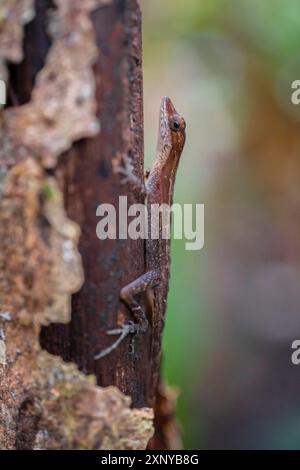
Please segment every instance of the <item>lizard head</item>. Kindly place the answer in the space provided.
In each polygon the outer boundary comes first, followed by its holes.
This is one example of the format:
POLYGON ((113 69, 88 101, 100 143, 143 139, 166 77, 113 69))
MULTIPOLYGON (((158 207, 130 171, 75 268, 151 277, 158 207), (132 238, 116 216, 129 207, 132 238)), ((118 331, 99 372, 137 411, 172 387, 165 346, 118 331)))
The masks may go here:
POLYGON ((160 111, 159 141, 159 145, 166 149, 172 149, 180 154, 182 152, 185 142, 185 134, 186 124, 184 119, 176 110, 172 102, 169 97, 164 97, 162 100, 160 111))
POLYGON ((160 110, 158 140, 156 158, 148 179, 147 188, 149 193, 148 200, 163 203, 171 204, 172 200, 176 174, 180 158, 185 142, 185 130, 186 126, 185 121, 176 110, 172 102, 167 96, 162 99, 160 110))

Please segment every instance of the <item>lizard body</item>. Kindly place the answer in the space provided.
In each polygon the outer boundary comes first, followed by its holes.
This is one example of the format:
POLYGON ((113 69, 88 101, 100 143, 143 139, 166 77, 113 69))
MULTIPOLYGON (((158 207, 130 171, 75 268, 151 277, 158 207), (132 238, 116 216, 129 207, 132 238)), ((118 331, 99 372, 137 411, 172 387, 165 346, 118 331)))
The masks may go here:
POLYGON ((129 333, 144 332, 148 329, 148 319, 141 306, 135 298, 138 293, 145 292, 151 287, 154 291, 154 295, 152 319, 152 348, 151 355, 153 362, 153 370, 157 372, 160 359, 160 345, 165 315, 170 269, 170 239, 162 239, 162 233, 163 227, 160 213, 156 214, 159 219, 159 235, 157 239, 151 239, 151 227, 158 222, 151 213, 153 204, 163 204, 172 205, 174 187, 177 169, 185 141, 185 121, 176 111, 170 99, 166 97, 162 100, 160 111, 158 141, 155 162, 150 172, 146 186, 146 190, 148 221, 148 237, 146 241, 146 273, 121 289, 120 296, 131 310, 135 323, 130 323, 113 330, 109 330, 107 334, 120 335, 113 345, 98 354, 94 359, 100 359, 114 350, 129 333))

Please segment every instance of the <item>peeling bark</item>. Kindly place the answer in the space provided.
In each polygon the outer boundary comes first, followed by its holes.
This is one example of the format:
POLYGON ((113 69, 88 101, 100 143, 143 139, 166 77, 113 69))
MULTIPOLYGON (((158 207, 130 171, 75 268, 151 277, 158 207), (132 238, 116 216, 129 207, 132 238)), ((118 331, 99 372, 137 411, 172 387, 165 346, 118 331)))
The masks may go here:
POLYGON ((181 437, 181 430, 176 417, 177 394, 176 390, 164 383, 161 378, 157 389, 154 412, 155 419, 154 424, 155 432, 148 445, 148 449, 153 450, 178 450, 183 449, 183 445, 181 437))
MULTIPOLYGON (((80 138, 96 135, 99 131, 99 122, 96 118, 95 81, 92 66, 97 57, 97 50, 90 13, 95 6, 103 4, 102 0, 54 0, 58 8, 52 14, 48 30, 51 35, 53 43, 48 54, 45 65, 37 76, 30 103, 22 106, 7 109, 3 115, 3 127, 5 134, 5 143, 13 145, 16 157, 22 158, 26 155, 35 155, 42 160, 43 167, 55 167, 57 156, 72 146, 72 142, 80 138)), ((0 154, 3 160, 8 156, 6 147, 0 154)))
POLYGON ((22 47, 23 37, 23 31, 24 25, 33 19, 35 13, 34 10, 34 0, 1 0, 0 9, 0 60, 8 60, 12 62, 20 62, 23 57, 23 51, 22 47))
POLYGON ((79 288, 83 280, 80 259, 77 251, 78 227, 65 217, 62 206, 62 199, 53 179, 46 176, 37 162, 31 158, 23 161, 10 170, 6 178, 0 206, 0 266, 1 325, 2 349, 0 371, 0 445, 1 449, 26 448, 68 449, 97 448, 145 448, 152 431, 152 413, 151 409, 129 410, 130 400, 115 388, 103 389, 96 386, 94 377, 85 377, 74 364, 64 364, 60 358, 56 358, 41 350, 39 342, 40 326, 51 321, 66 322, 70 320, 70 294, 79 288))
POLYGON ((93 356, 112 343, 113 339, 105 333, 120 324, 132 320, 132 314, 119 298, 120 289, 145 271, 144 240, 98 240, 96 233, 96 225, 99 220, 95 215, 97 206, 101 203, 111 203, 118 209, 120 195, 128 195, 128 205, 143 202, 140 192, 129 184, 122 184, 120 174, 115 171, 115 164, 124 154, 131 159, 134 174, 142 181, 143 175, 143 112, 142 89, 141 34, 141 16, 136 0, 121 0, 96 10, 92 16, 99 53, 94 69, 96 76, 96 93, 99 117, 101 121, 101 131, 96 137, 78 142, 60 158, 56 173, 60 186, 63 190, 68 216, 79 224, 83 233, 78 245, 82 256, 85 275, 85 281, 81 290, 72 296, 72 317, 69 325, 51 325, 42 331, 42 344, 48 351, 61 356, 67 361, 75 362, 84 373, 96 374, 98 384, 102 386, 115 385, 124 393, 131 396, 134 407, 153 406, 153 381, 151 361, 151 325, 146 334, 127 337, 114 353, 96 362, 93 356))

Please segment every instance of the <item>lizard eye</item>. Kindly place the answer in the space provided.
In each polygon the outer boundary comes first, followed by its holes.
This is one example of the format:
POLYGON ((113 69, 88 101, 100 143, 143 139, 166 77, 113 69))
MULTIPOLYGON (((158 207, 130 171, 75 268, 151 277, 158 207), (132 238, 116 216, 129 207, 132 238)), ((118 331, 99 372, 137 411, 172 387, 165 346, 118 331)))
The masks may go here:
POLYGON ((185 130, 185 122, 183 118, 175 116, 172 120, 171 118, 170 124, 170 128, 171 130, 176 132, 185 130))
POLYGON ((177 120, 176 118, 172 120, 170 125, 171 129, 175 131, 179 131, 181 129, 181 125, 178 119, 177 120))

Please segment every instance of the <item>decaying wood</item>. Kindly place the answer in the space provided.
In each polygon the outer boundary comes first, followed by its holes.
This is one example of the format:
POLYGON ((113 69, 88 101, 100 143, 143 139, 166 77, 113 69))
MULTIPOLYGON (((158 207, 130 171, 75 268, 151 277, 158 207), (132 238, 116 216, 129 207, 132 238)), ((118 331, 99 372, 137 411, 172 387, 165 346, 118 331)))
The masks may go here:
POLYGON ((35 14, 34 7, 34 0, 2 0, 0 6, 0 52, 1 60, 8 60, 14 62, 20 62, 23 57, 23 51, 22 46, 24 25, 33 19, 35 14))
POLYGON ((145 269, 144 248, 143 240, 98 240, 96 233, 96 224, 100 219, 96 217, 96 208, 101 202, 110 203, 119 208, 119 195, 128 195, 128 205, 142 202, 141 193, 129 184, 124 185, 116 167, 125 154, 131 159, 134 173, 141 181, 143 176, 143 124, 141 38, 141 16, 136 0, 121 0, 94 11, 92 18, 98 47, 98 57, 95 66, 98 116, 101 122, 101 132, 93 138, 78 142, 60 159, 56 174, 64 193, 65 204, 69 217, 80 225, 83 233, 79 243, 79 248, 83 261, 85 281, 81 290, 72 297, 72 319, 69 325, 53 325, 43 330, 42 343, 47 350, 77 364, 84 373, 94 373, 100 386, 115 385, 132 399, 134 407, 152 406, 153 402, 151 359, 151 328, 143 335, 129 336, 113 353, 101 360, 95 361, 94 356, 113 342, 116 338, 106 335, 107 331, 131 320, 132 315, 128 308, 120 301, 119 294, 122 287, 143 273, 145 269))
MULTIPOLYGON (((82 330, 74 334, 74 323, 58 334, 50 330, 44 337, 44 344, 68 360, 76 362, 85 373, 96 373, 98 384, 115 384, 132 396, 133 405, 147 405, 146 375, 141 366, 142 355, 131 354, 127 343, 111 363, 95 364, 92 356, 103 346, 106 328, 115 324, 119 315, 125 316, 125 309, 118 304, 118 288, 124 277, 142 269, 142 256, 133 263, 124 260, 131 247, 121 243, 103 248, 95 238, 95 206, 105 196, 110 203, 120 192, 119 178, 111 172, 111 162, 118 152, 140 151, 142 143, 141 77, 134 83, 135 73, 140 74, 139 19, 136 2, 110 2, 98 0, 56 0, 48 32, 37 26, 53 2, 40 0, 34 3, 38 15, 28 26, 23 63, 14 67, 10 77, 17 100, 24 101, 22 87, 28 91, 34 76, 35 84, 28 102, 16 107, 8 107, 1 113, 0 136, 0 449, 143 449, 152 435, 152 410, 148 408, 130 409, 130 399, 115 387, 102 388, 96 385, 96 377, 84 375, 73 362, 67 363, 41 349, 39 338, 42 325, 70 322, 71 295, 79 289, 85 279, 84 287, 73 302, 72 320, 82 330), (63 158, 58 172, 50 176, 44 169, 54 168, 62 152, 70 148, 77 138, 97 136, 92 140, 79 143, 63 158), (84 235, 81 239, 80 250, 83 257, 83 271, 77 246, 80 233, 79 227, 74 221, 79 222, 84 235), (49 46, 47 57, 38 57, 38 44, 49 46), (120 61, 118 74, 113 73, 116 59, 120 61), (97 7, 94 17, 95 35, 90 14, 97 7), (119 281, 109 274, 114 267, 119 281), (78 300, 83 299, 83 305, 78 308, 78 300), (95 75, 91 72, 96 60, 95 75), (102 128, 99 135, 99 117, 102 128)), ((0 70, 4 71, 6 59, 18 63, 22 58, 22 27, 35 15, 31 0, 3 0, 0 11, 0 70)), ((142 151, 136 161, 136 172, 142 172, 142 151)), ((142 351, 141 343, 137 340, 136 351, 142 351)))
POLYGON ((161 378, 157 390, 154 411, 155 420, 154 421, 154 426, 155 432, 148 445, 148 450, 178 450, 183 449, 183 445, 181 437, 181 430, 176 415, 176 409, 178 392, 173 388, 166 385, 161 378))

